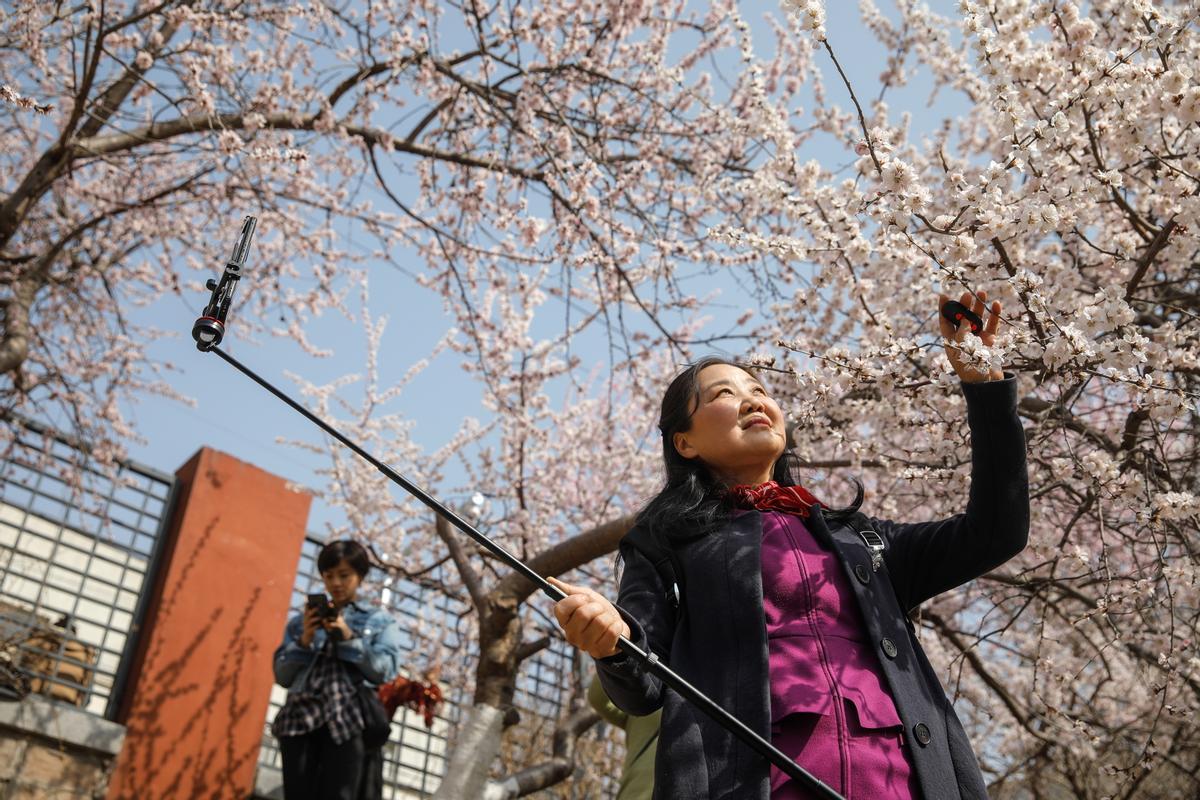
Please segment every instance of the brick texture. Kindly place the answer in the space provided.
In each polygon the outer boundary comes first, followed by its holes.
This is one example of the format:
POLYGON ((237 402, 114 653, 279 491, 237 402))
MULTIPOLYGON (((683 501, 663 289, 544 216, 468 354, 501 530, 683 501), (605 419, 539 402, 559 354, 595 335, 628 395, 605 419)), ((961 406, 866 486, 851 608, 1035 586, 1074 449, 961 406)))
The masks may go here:
POLYGON ((7 800, 98 800, 105 796, 110 759, 92 752, 24 736, 14 731, 0 731, 0 798, 7 800))

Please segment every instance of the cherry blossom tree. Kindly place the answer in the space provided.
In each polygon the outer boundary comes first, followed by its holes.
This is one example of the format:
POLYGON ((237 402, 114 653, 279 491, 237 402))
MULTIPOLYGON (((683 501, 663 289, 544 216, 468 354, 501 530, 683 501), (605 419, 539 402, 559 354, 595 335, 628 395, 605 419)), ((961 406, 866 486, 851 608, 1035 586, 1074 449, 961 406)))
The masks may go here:
MULTIPOLYGON (((442 344, 477 379, 494 420, 464 424, 436 454, 420 454, 404 437, 406 423, 386 410, 404 385, 378 386, 374 360, 364 367, 366 392, 352 414, 335 412, 352 377, 330 386, 302 386, 313 406, 335 414, 386 457, 443 490, 445 463, 459 458, 493 511, 479 522, 546 573, 562 573, 612 550, 653 475, 643 454, 651 381, 699 344, 698 301, 684 279, 752 260, 707 237, 709 226, 742 216, 743 197, 719 181, 748 175, 762 145, 739 120, 763 102, 761 66, 742 70, 747 28, 730 0, 691 10, 682 2, 457 3, 453 2, 283 3, 276 0, 102 0, 73 6, 25 1, 0 10, 0 160, 0 401, 4 410, 68 421, 101 458, 116 456, 124 439, 138 436, 121 409, 147 392, 172 395, 171 365, 151 361, 143 344, 165 334, 136 324, 134 311, 169 294, 201 298, 200 281, 212 275, 227 233, 246 212, 260 217, 252 267, 238 294, 238 333, 289 339, 314 357, 331 354, 306 333, 321 315, 339 314, 365 329, 374 359, 384 324, 372 318, 366 289, 375 269, 400 267, 456 320, 442 344), (577 347, 598 348, 616 380, 582 380, 577 347), (721 56, 734 66, 719 80, 702 65, 721 56)), ((346 510, 347 528, 374 541, 398 573, 414 578, 449 558, 456 570, 445 591, 470 596, 482 657, 464 654, 447 675, 472 681, 476 708, 456 751, 481 769, 466 770, 472 787, 487 776, 520 661, 538 649, 520 638, 532 588, 467 549, 335 452, 328 496, 346 510)), ((565 777, 563 758, 549 769, 512 776, 523 793, 565 777)), ((765 71, 779 73, 790 46, 765 71)))
MULTIPOLYGON (((1198 470, 1200 174, 1200 40, 1194 3, 961 1, 956 16, 938 16, 923 4, 900 0, 884 12, 869 0, 860 3, 864 20, 891 57, 878 85, 854 85, 846 76, 836 33, 825 29, 823 3, 785 2, 791 35, 808 42, 800 70, 818 103, 805 116, 820 134, 839 141, 854 166, 843 172, 795 157, 802 135, 786 142, 756 169, 754 198, 783 217, 776 226, 722 225, 713 235, 774 260, 762 279, 773 314, 757 331, 776 353, 756 356, 758 363, 783 373, 780 387, 795 417, 797 446, 816 482, 849 471, 868 482, 868 511, 899 520, 958 513, 964 506, 969 460, 962 400, 934 334, 936 293, 985 292, 1004 303, 1004 333, 991 348, 967 344, 972 362, 1015 373, 1028 436, 1033 514, 1030 545, 1022 556, 972 584, 928 602, 917 614, 921 638, 955 698, 996 796, 1150 797, 1195 795, 1200 674, 1198 645, 1198 470), (919 70, 931 77, 937 92, 964 95, 970 110, 913 136, 909 111, 889 108, 886 95, 919 70)), ((757 119, 762 136, 799 127, 793 116, 757 119)))
MULTIPOLYGON (((148 361, 126 310, 171 292, 192 291, 212 270, 211 235, 249 211, 262 219, 243 316, 259 333, 306 342, 307 323, 331 311, 361 322, 373 353, 360 378, 302 387, 311 405, 331 414, 420 481, 474 506, 479 526, 549 575, 581 568, 595 585, 613 584, 604 554, 656 482, 652 419, 663 375, 704 346, 749 342, 788 409, 815 489, 838 503, 841 474, 864 479, 871 514, 906 520, 962 511, 969 456, 962 400, 935 333, 935 295, 984 291, 1004 304, 1005 326, 992 348, 966 345, 970 359, 1015 374, 1028 435, 1033 509, 1030 547, 1017 560, 920 608, 917 630, 957 703, 995 796, 1189 796, 1196 793, 1199 694, 1197 428, 1200 52, 1194 3, 1138 0, 966 0, 945 16, 911 0, 858 5, 889 61, 876 84, 852 83, 843 67, 850 57, 817 0, 786 0, 758 37, 727 0, 690 11, 681 3, 458 4, 434 3, 113 2, 72 8, 24 1, 1 11, 0 357, 6 410, 51 406, 106 442, 133 435, 119 404, 139 392, 171 392, 162 366, 148 361), (381 385, 375 365, 385 328, 360 299, 377 264, 405 267, 455 318, 441 345, 478 381, 491 418, 466 422, 434 453, 419 452, 404 434, 411 423, 389 409, 406 384, 381 385), (919 72, 964 109, 913 134, 912 113, 887 101, 919 72), (740 293, 752 308, 723 340, 701 327, 716 286, 740 293), (805 160, 800 154, 819 140, 841 146, 845 159, 805 160), (598 340, 609 361, 597 376, 577 353, 598 340)), ((531 589, 335 451, 325 497, 347 510, 347 528, 371 537, 396 571, 471 600, 464 621, 479 653, 436 653, 438 630, 422 631, 448 674, 470 686, 474 707, 462 729, 443 797, 514 796, 570 774, 571 746, 546 766, 503 759, 485 790, 522 664, 543 642, 531 589)), ((587 724, 586 715, 563 713, 565 744, 587 724)))
MULTIPOLYGON (((158 333, 136 328, 129 311, 169 293, 195 292, 243 212, 260 216, 253 280, 241 296, 240 321, 266 335, 294 340, 313 354, 328 353, 305 339, 306 323, 327 312, 355 315, 348 301, 369 265, 392 261, 459 311, 468 339, 494 297, 519 290, 526 275, 551 269, 565 331, 576 333, 595 322, 609 333, 614 362, 633 357, 646 333, 677 348, 680 318, 695 302, 677 280, 677 262, 714 263, 719 251, 704 235, 709 224, 736 212, 740 199, 713 191, 717 177, 746 172, 754 143, 725 129, 744 92, 740 81, 720 88, 696 65, 731 44, 731 4, 720 2, 695 15, 673 4, 578 2, 548 5, 414 2, 288 4, 269 0, 114 1, 77 5, 19 2, 0 12, 0 134, 4 142, 0 205, 0 394, 8 411, 53 410, 87 436, 111 444, 136 434, 120 407, 141 392, 172 393, 163 365, 148 361, 142 342, 158 333)), ((488 374, 494 360, 477 345, 476 368, 488 374)))
MULTIPOLYGON (((583 380, 575 364, 561 358, 561 346, 530 336, 533 316, 514 306, 498 308, 485 342, 506 357, 488 375, 476 374, 495 413, 489 423, 464 419, 460 431, 434 453, 420 452, 406 434, 412 424, 399 415, 380 413, 424 366, 419 364, 402 381, 382 387, 373 356, 366 372, 319 386, 300 381, 310 405, 421 485, 442 485, 444 502, 542 575, 559 575, 579 569, 588 581, 613 588, 611 555, 631 523, 630 512, 654 491, 656 453, 646 445, 653 401, 632 382, 633 370, 583 380), (460 486, 449 481, 453 461, 467 473, 460 486)), ((377 471, 349 452, 334 450, 324 500, 345 510, 346 523, 330 533, 369 539, 388 572, 463 601, 461 619, 430 614, 427 626, 415 631, 417 662, 405 667, 418 673, 432 670, 465 706, 438 795, 447 798, 516 798, 560 783, 575 772, 577 749, 588 751, 588 782, 610 773, 593 766, 619 754, 618 749, 577 740, 599 717, 583 704, 587 670, 570 670, 560 675, 567 701, 558 720, 520 714, 517 701, 522 672, 558 635, 545 603, 537 604, 534 585, 379 477, 377 471)), ((368 352, 377 354, 385 327, 382 320, 372 323, 368 352)), ((665 357, 649 355, 643 368, 660 373, 670 368, 665 357)), ((539 286, 531 283, 520 297, 536 305, 539 286)))

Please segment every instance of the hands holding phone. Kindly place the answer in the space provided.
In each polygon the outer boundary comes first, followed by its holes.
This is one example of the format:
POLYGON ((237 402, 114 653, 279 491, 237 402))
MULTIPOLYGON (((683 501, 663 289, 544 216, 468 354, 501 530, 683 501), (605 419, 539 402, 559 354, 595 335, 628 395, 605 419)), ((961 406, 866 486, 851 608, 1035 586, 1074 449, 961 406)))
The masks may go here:
POLYGON ((322 592, 321 594, 310 594, 304 610, 303 621, 303 629, 299 640, 301 645, 305 647, 311 647, 317 630, 322 628, 332 635, 336 630, 336 638, 342 642, 353 638, 353 632, 346 623, 340 611, 322 592))

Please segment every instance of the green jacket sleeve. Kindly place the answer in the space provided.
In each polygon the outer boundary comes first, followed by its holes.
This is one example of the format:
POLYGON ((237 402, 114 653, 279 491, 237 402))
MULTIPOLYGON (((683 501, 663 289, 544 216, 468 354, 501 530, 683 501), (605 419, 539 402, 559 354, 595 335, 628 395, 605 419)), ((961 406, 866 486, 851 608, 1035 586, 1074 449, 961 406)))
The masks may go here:
POLYGON ((587 698, 590 706, 606 721, 615 726, 624 729, 628 720, 628 714, 616 707, 606 694, 598 676, 594 676, 589 687, 587 698))

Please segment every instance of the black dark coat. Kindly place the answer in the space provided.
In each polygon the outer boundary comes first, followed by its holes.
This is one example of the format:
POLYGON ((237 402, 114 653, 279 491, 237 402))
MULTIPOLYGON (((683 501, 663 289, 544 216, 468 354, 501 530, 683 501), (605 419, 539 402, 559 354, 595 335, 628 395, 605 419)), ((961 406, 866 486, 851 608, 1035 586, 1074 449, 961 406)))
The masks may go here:
MULTIPOLYGON (((963 385, 972 444, 971 486, 965 513, 937 521, 904 524, 870 517, 874 529, 887 543, 882 567, 872 572, 869 550, 850 525, 828 524, 819 509, 805 522, 816 539, 835 549, 858 600, 870 639, 876 643, 926 800, 979 799, 988 796, 972 748, 935 673, 915 637, 906 613, 927 599, 958 586, 1004 563, 1022 550, 1027 542, 1029 504, 1024 431, 1016 413, 1016 379, 1007 375, 1004 380, 963 385)), ((733 518, 723 530, 676 546, 676 564, 683 589, 679 615, 668 603, 661 578, 647 558, 624 541, 620 549, 625 563, 617 601, 631 626, 633 642, 658 654, 682 677, 768 740, 770 711, 767 641, 761 587, 761 514, 750 512, 733 518)), ((597 661, 602 685, 617 706, 639 716, 663 707, 662 730, 657 754, 655 797, 664 800, 711 800, 739 798, 769 800, 769 763, 622 654, 597 661)))

